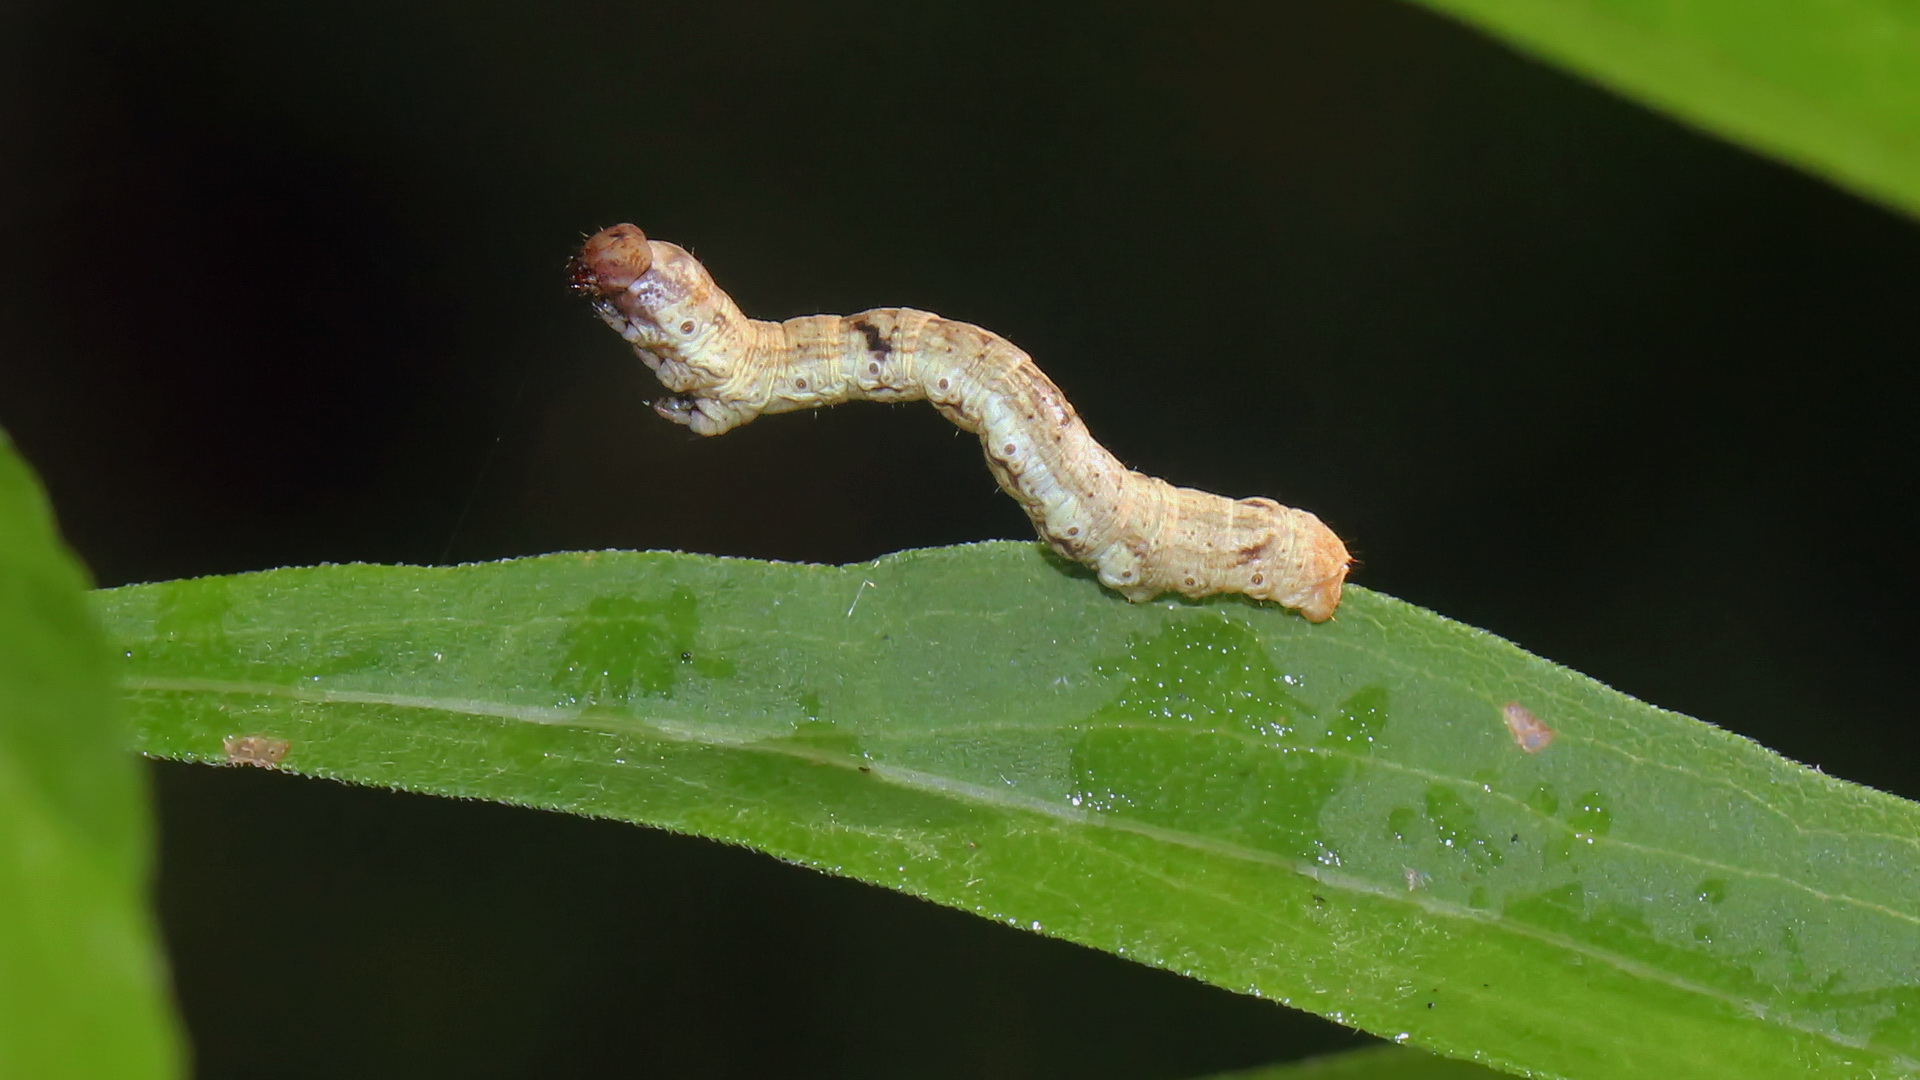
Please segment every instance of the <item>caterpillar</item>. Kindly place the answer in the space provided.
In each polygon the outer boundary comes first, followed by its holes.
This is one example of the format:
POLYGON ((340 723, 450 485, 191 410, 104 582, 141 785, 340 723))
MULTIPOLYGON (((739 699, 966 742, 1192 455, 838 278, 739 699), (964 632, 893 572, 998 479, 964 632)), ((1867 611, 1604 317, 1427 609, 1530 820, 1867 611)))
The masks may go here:
POLYGON ((635 226, 621 223, 591 236, 569 264, 570 284, 627 343, 672 394, 653 403, 656 413, 703 436, 720 435, 757 417, 857 400, 892 402, 925 399, 951 423, 980 437, 989 468, 1003 490, 1022 506, 1045 543, 1059 554, 1092 567, 1103 585, 1137 603, 1174 591, 1190 597, 1229 592, 1276 602, 1317 623, 1333 616, 1351 560, 1345 545, 1316 515, 1264 498, 1234 499, 1186 488, 1127 469, 1093 437, 1058 387, 1012 342, 979 327, 910 308, 880 308, 848 316, 812 315, 777 323, 748 319, 696 258, 677 245, 649 239, 635 226))

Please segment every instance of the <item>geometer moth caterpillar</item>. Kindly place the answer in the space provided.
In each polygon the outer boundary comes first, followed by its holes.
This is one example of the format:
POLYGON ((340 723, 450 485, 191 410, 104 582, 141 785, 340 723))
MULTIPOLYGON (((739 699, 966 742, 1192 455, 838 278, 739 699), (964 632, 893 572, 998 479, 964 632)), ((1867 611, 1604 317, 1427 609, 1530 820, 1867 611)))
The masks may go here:
POLYGON ((657 413, 702 435, 719 435, 761 415, 832 405, 851 400, 902 401, 925 399, 957 427, 980 436, 989 467, 1002 489, 1018 501, 1052 550, 1095 569, 1102 584, 1135 602, 1176 591, 1192 598, 1225 591, 1277 602, 1318 623, 1333 615, 1351 559, 1342 541, 1314 515, 1264 498, 1232 499, 1175 485, 1127 469, 1092 437, 1069 402, 1023 351, 988 330, 921 311, 887 307, 849 316, 815 315, 775 323, 748 319, 690 253, 623 223, 591 236, 571 264, 571 281, 674 395, 654 403, 657 413))

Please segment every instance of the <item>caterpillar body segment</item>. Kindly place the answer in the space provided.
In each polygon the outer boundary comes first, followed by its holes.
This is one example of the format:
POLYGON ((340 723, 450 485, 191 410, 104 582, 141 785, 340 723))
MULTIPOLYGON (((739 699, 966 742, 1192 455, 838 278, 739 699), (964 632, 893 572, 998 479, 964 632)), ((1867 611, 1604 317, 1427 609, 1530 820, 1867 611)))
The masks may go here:
POLYGON ((989 468, 1002 489, 1020 503, 1044 541, 1061 555, 1093 567, 1103 585, 1136 602, 1173 592, 1195 597, 1226 592, 1277 602, 1318 623, 1333 615, 1351 559, 1342 541, 1314 515, 1264 498, 1232 499, 1173 484, 1127 469, 1095 440, 1057 386, 1016 345, 980 327, 909 308, 880 308, 849 316, 813 315, 776 323, 748 319, 691 254, 673 244, 648 239, 633 225, 617 225, 591 237, 571 265, 572 283, 672 393, 654 404, 657 413, 702 435, 719 435, 762 415, 858 401, 926 400, 955 425, 980 437, 989 468))

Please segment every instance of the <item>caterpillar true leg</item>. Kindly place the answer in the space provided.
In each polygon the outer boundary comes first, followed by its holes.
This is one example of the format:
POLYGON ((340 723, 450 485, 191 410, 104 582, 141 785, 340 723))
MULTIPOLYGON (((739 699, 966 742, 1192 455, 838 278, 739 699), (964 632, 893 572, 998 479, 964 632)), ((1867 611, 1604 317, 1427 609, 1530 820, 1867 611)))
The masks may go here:
POLYGON ((849 316, 815 315, 774 323, 747 319, 690 253, 623 223, 591 236, 571 265, 571 281, 673 394, 655 403, 655 412, 702 435, 719 435, 760 415, 860 400, 927 400, 957 426, 980 436, 990 469, 1002 488, 1022 505, 1044 541, 1064 556, 1092 566, 1103 584, 1136 602, 1174 591, 1193 597, 1230 591, 1280 603, 1317 622, 1332 616, 1351 560, 1341 540, 1314 515, 1264 498, 1232 499, 1171 484, 1127 469, 1094 440, 1062 393, 1019 348, 985 329, 911 309, 877 309, 849 316))

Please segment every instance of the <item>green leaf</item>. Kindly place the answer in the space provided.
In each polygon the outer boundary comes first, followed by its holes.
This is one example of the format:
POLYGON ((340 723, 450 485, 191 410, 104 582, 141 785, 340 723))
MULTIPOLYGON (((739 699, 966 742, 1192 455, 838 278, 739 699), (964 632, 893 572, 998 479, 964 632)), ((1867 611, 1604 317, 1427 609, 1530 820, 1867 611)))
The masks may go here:
POLYGON ((1205 1080, 1491 1080, 1504 1075, 1475 1064, 1436 1056, 1407 1048, 1387 1046, 1373 1047, 1318 1057, 1299 1062, 1215 1075, 1205 1080))
POLYGON ((1236 598, 1130 605, 1030 545, 1002 543, 904 553, 859 567, 796 566, 663 553, 573 554, 458 568, 335 566, 132 587, 100 595, 100 609, 126 656, 125 681, 146 751, 183 760, 224 761, 229 738, 285 748, 277 767, 311 775, 625 819, 726 840, 1291 1004, 1390 1038, 1536 1075, 1601 1078, 1848 1077, 1920 1069, 1920 806, 1815 773, 1721 730, 1642 704, 1485 634, 1359 588, 1326 626, 1236 598), (1545 729, 1510 731, 1509 703, 1528 709, 1545 729))
POLYGON ((1920 213, 1920 7, 1909 0, 1847 0, 1838 3, 1797 0, 1420 0, 1514 44, 1724 137, 1785 160, 1843 186, 1913 213, 1920 213))
POLYGON ((163 1077, 177 1073, 181 1054, 166 1003, 162 968, 145 911, 148 825, 138 760, 127 750, 127 734, 117 713, 105 645, 86 608, 84 575, 58 542, 44 495, 0 432, 0 1077, 163 1077))

